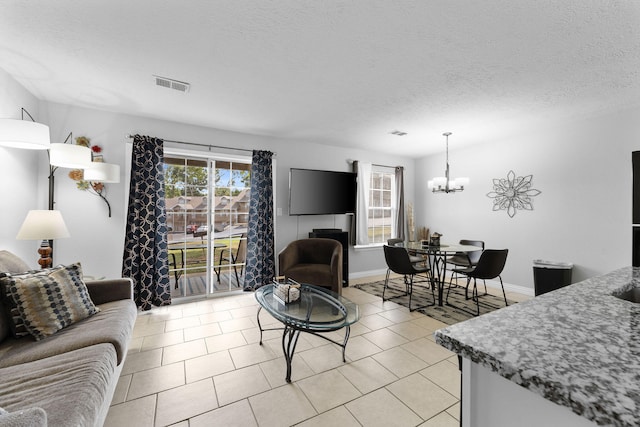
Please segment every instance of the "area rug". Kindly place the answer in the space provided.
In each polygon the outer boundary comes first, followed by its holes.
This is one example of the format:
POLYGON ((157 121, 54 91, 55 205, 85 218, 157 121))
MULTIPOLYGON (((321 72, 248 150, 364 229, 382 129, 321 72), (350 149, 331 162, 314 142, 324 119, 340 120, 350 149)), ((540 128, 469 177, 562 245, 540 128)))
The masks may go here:
MULTIPOLYGON (((471 299, 465 300, 465 287, 451 286, 448 299, 449 305, 445 304, 441 307, 436 305, 418 309, 417 311, 442 322, 451 325, 475 317, 476 303, 471 299)), ((404 293, 405 287, 402 276, 390 279, 385 298, 394 297, 390 300, 405 307, 409 307, 409 296, 400 296, 404 293)), ((484 295, 484 286, 478 282, 478 291, 480 295, 480 315, 505 307, 503 296, 484 295)), ((413 285, 412 307, 424 306, 433 302, 431 290, 424 281, 413 285)), ((384 285, 384 280, 355 285, 355 287, 373 295, 382 297, 384 285)), ((447 285, 444 292, 443 301, 446 296, 447 285)), ((516 303, 508 300, 509 305, 516 303)), ((470 285, 469 296, 473 285, 470 285)), ((435 294, 437 300, 437 291, 435 294)))

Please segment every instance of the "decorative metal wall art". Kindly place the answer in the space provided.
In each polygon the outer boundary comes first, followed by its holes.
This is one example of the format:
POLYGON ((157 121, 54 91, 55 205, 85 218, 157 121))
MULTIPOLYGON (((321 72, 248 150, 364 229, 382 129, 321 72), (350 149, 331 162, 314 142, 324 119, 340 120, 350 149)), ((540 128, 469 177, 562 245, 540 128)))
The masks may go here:
POLYGON ((493 179, 493 191, 487 193, 487 196, 494 199, 493 204, 493 211, 506 210, 509 216, 513 218, 518 210, 533 210, 532 197, 539 195, 542 191, 531 188, 532 182, 532 175, 522 176, 516 177, 515 173, 511 170, 507 175, 507 179, 493 179))

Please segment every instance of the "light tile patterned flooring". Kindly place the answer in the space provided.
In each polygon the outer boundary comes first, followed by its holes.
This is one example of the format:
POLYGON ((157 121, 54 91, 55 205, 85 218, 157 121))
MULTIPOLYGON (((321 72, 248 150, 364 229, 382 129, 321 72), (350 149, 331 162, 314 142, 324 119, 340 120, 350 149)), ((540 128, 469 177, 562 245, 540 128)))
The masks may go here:
MULTIPOLYGON (((375 277, 351 282, 352 286, 343 289, 344 296, 359 304, 362 318, 352 326, 346 353, 347 363, 342 362, 340 348, 320 338, 301 333, 294 358, 291 384, 285 382, 285 363, 282 353, 280 331, 266 331, 264 345, 259 346, 259 332, 256 322, 257 304, 252 292, 157 308, 138 315, 131 346, 104 426, 174 426, 187 427, 214 426, 415 426, 458 426, 460 381, 456 355, 434 343, 433 332, 445 324, 389 301, 383 303, 381 299, 354 288, 353 284, 379 279, 375 277)), ((280 325, 262 309, 261 320, 263 327, 280 325)), ((517 300, 527 298, 517 294, 507 294, 517 300)), ((334 338, 343 338, 343 332, 334 332, 334 338)))

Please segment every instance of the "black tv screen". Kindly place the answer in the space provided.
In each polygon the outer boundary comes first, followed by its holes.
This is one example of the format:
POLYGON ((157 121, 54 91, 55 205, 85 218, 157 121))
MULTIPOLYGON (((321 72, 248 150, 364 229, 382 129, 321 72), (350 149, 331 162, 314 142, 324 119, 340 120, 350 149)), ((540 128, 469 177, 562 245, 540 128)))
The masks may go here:
POLYGON ((313 215, 354 213, 356 205, 356 173, 291 168, 289 180, 289 215, 313 215))

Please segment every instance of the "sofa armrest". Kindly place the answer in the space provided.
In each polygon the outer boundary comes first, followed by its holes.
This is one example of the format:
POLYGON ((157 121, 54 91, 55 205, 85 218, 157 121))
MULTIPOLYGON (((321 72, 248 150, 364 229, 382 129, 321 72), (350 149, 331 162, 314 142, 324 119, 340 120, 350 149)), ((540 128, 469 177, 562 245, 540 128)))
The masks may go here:
POLYGON ((47 427, 47 416, 45 411, 41 408, 37 407, 26 409, 8 413, 0 413, 0 427, 47 427))
POLYGON ((125 299, 133 299, 133 283, 131 279, 127 278, 117 278, 119 279, 114 279, 91 281, 85 281, 92 301, 97 305, 109 302, 125 299))

